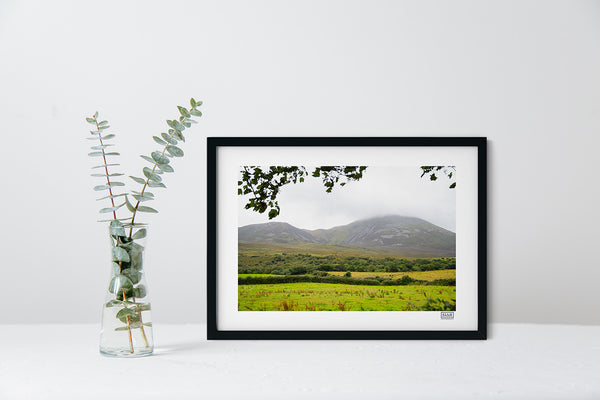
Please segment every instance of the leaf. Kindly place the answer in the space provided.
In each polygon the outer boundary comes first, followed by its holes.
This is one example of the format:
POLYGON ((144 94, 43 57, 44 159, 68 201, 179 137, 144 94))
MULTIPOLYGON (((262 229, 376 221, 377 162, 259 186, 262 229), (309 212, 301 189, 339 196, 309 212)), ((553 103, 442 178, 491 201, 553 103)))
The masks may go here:
POLYGON ((132 194, 132 195, 137 201, 142 202, 147 201, 154 200, 154 197, 147 196, 143 195, 132 194))
POLYGON ((109 185, 112 187, 114 186, 115 187, 120 186, 118 187, 125 186, 125 184, 121 182, 115 181, 112 182, 111 181, 109 185))
MULTIPOLYGON (((142 304, 138 306, 139 310, 142 311, 147 311, 151 310, 151 305, 148 303, 144 304, 142 304)), ((150 325, 147 326, 151 326, 151 324, 152 323, 147 323, 150 324, 150 325)), ((144 323, 145 325, 147 324, 145 323, 144 323)))
POLYGON ((154 141, 159 144, 165 146, 168 144, 163 140, 157 136, 153 136, 154 141))
POLYGON ((141 298, 145 297, 147 293, 146 289, 144 285, 140 284, 139 286, 134 289, 134 296, 137 298, 141 298))
POLYGON ((174 172, 174 169, 168 164, 157 164, 158 168, 163 172, 170 173, 170 172, 174 172))
POLYGON ((127 195, 124 193, 122 194, 110 195, 106 196, 96 199, 97 201, 112 198, 116 198, 127 195))
POLYGON ((115 146, 112 144, 103 144, 105 145, 100 145, 92 146, 91 149, 94 150, 102 150, 107 148, 111 146, 115 146))
POLYGON ((140 157, 152 164, 155 164, 155 162, 152 158, 145 155, 140 155, 140 157))
POLYGON ((100 126, 99 125, 98 130, 104 130, 110 128, 110 126, 108 125, 104 125, 106 126, 100 126))
POLYGON ((182 133, 178 130, 174 130, 173 136, 174 135, 177 139, 182 141, 185 142, 185 139, 182 133))
POLYGON ((456 187, 456 182, 453 183, 448 187, 452 189, 456 187))
POLYGON ((152 322, 147 322, 142 324, 145 326, 152 327, 152 322))
POLYGON ((129 317, 130 322, 132 317, 132 316, 136 314, 134 310, 128 308, 124 308, 120 310, 119 310, 115 317, 125 323, 127 323, 127 317, 129 317))
POLYGON ((190 114, 187 109, 181 106, 177 106, 178 109, 181 115, 185 117, 190 117, 190 114))
POLYGON ((96 152, 92 152, 88 153, 88 156, 95 157, 101 156, 104 154, 100 151, 94 151, 96 152))
POLYGON ((125 231, 122 223, 118 221, 114 220, 110 223, 109 230, 110 234, 112 235, 121 236, 125 236, 125 231))
POLYGON ((194 98, 190 98, 190 104, 192 108, 195 108, 196 106, 196 100, 195 102, 194 98))
POLYGON ((194 109, 192 109, 191 111, 190 109, 190 114, 195 116, 200 117, 202 116, 202 112, 198 110, 194 109))
POLYGON ((148 186, 151 187, 157 187, 166 188, 166 187, 162 182, 148 181, 148 186))
POLYGON ((148 196, 154 198, 154 194, 150 192, 145 190, 142 194, 142 192, 134 191, 132 191, 132 193, 137 195, 144 196, 148 196))
POLYGON ((109 285, 109 292, 110 292, 114 294, 121 292, 124 288, 126 291, 133 289, 133 283, 126 277, 122 275, 116 275, 111 281, 109 285))
MULTIPOLYGON (((178 142, 167 134, 165 133, 161 133, 161 135, 164 139, 167 142, 173 145, 176 145, 178 142)), ((166 143, 165 144, 166 146, 166 143)))
POLYGON ((122 271, 122 275, 123 275, 130 279, 130 281, 134 284, 136 284, 141 281, 142 275, 140 272, 136 270, 131 268, 127 268, 122 271))
POLYGON ((91 176, 96 177, 104 177, 109 176, 107 177, 119 176, 123 176, 123 174, 121 173, 114 173, 106 175, 106 173, 93 173, 95 174, 91 174, 91 176))
POLYGON ((112 263, 113 273, 115 275, 119 275, 121 270, 121 266, 117 263, 113 261, 112 263))
POLYGON ((127 331, 131 328, 127 326, 121 326, 123 327, 118 327, 113 330, 117 331, 127 331))
POLYGON ((102 137, 103 140, 108 140, 113 138, 116 136, 113 134, 109 134, 102 137))
POLYGON ((161 182, 162 180, 162 178, 158 175, 154 173, 153 173, 151 169, 147 167, 144 167, 143 170, 144 175, 150 180, 157 182, 161 182))
POLYGON ((95 124, 96 120, 95 122, 95 119, 87 117, 85 118, 87 122, 91 124, 95 124))
POLYGON ((182 157, 184 154, 183 150, 176 146, 175 146, 169 145, 171 146, 167 146, 166 149, 168 153, 175 157, 182 157))
POLYGON ((109 152, 104 154, 106 155, 104 156, 117 156, 121 154, 118 152, 109 152))
POLYGON ((130 258, 128 252, 123 249, 119 247, 113 247, 112 252, 113 256, 113 260, 117 261, 126 262, 130 262, 130 258))
POLYGON ((124 304, 120 301, 118 301, 113 299, 109 301, 105 304, 106 309, 107 308, 121 306, 124 304))
POLYGON ((112 207, 104 208, 103 208, 98 212, 101 213, 109 213, 115 211, 116 211, 124 204, 120 204, 122 205, 112 207))
POLYGON ((93 116, 94 119, 96 120, 98 116, 98 112, 96 111, 93 116))
POLYGON ((132 239, 140 239, 146 237, 147 233, 147 230, 143 228, 140 229, 132 235, 132 239))
POLYGON ((110 186, 108 185, 98 185, 93 188, 94 191, 100 191, 105 190, 110 188, 110 186))
POLYGON ((103 126, 108 125, 108 121, 104 120, 98 123, 99 126, 103 126))
POLYGON ((154 160, 157 164, 167 164, 171 161, 168 158, 159 152, 157 151, 153 152, 152 151, 151 155, 154 160))
POLYGON ((131 179, 138 183, 143 185, 146 184, 146 180, 143 179, 138 177, 132 176, 130 176, 131 179))
POLYGON ((115 163, 111 163, 109 164, 101 165, 92 167, 92 169, 104 168, 107 167, 114 166, 118 166, 121 164, 115 163))
POLYGON ((125 203, 127 207, 128 210, 133 213, 134 211, 135 213, 135 208, 129 201, 127 195, 125 198, 125 203))
POLYGON ((158 211, 153 208, 146 206, 138 206, 137 210, 140 212, 154 213, 158 213, 158 211))

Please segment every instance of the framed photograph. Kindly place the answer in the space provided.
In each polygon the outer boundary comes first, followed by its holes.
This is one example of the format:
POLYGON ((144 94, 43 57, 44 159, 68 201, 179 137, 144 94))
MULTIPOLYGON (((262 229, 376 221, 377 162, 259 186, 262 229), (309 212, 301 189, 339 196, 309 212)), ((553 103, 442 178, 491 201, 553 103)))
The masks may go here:
POLYGON ((486 139, 479 137, 341 137, 329 138, 295 137, 245 138, 208 138, 208 270, 208 339, 486 339, 486 139))

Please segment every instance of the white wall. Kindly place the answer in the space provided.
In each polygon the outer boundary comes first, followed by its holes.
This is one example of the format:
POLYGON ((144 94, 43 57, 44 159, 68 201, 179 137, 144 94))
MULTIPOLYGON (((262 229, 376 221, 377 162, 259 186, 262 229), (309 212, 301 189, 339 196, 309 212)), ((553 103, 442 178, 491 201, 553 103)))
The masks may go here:
POLYGON ((109 272, 105 227, 96 223, 98 204, 92 191, 84 116, 100 111, 116 131, 125 171, 141 169, 143 161, 136 156, 153 150, 152 135, 161 131, 165 119, 177 115, 176 104, 184 104, 191 95, 205 101, 203 119, 188 135, 185 152, 155 204, 161 213, 153 217, 148 270, 155 322, 197 322, 205 320, 205 136, 278 135, 480 135, 489 137, 489 316, 493 322, 600 323, 599 192, 597 167, 600 138, 600 1, 333 1, 329 0, 84 2, 80 1, 5 1, 0 2, 0 119, 3 142, 0 147, 2 224, 0 231, 0 322, 97 322, 109 272))

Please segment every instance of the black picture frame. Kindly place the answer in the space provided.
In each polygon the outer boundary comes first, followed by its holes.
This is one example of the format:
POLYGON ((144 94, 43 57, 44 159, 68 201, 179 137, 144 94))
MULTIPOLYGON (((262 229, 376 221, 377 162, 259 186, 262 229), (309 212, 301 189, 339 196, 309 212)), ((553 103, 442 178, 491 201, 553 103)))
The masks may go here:
POLYGON ((207 339, 212 340, 380 340, 485 340, 487 336, 487 156, 486 148, 488 140, 484 137, 208 137, 207 142, 207 327, 207 339), (230 147, 274 147, 334 146, 333 147, 355 146, 368 148, 397 146, 408 147, 472 147, 477 149, 477 211, 477 243, 475 244, 477 251, 477 284, 476 329, 468 330, 223 330, 218 327, 218 281, 219 277, 218 264, 219 259, 217 237, 219 228, 218 213, 218 173, 217 169, 219 148, 230 147))

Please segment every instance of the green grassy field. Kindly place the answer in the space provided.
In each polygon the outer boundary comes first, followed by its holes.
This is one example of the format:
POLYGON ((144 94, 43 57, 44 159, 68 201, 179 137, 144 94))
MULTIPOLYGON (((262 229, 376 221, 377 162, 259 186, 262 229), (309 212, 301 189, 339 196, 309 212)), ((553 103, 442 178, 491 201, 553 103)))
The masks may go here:
POLYGON ((405 311, 418 310, 431 305, 446 303, 446 309, 455 309, 456 286, 368 286, 321 283, 285 283, 287 284, 249 285, 238 285, 238 310, 243 311, 405 311))
MULTIPOLYGON (((386 272, 351 272, 351 276, 357 278, 372 278, 377 277, 394 279, 398 279, 403 276, 407 275, 414 279, 420 280, 431 281, 438 279, 456 279, 456 270, 436 270, 434 271, 423 271, 401 272, 388 273, 386 272)), ((343 276, 347 273, 343 271, 330 271, 329 274, 332 275, 343 276)))

